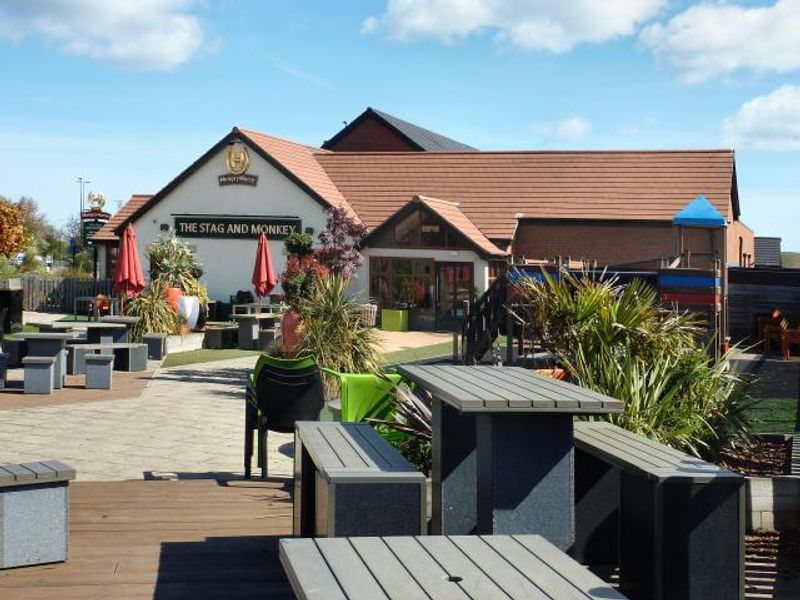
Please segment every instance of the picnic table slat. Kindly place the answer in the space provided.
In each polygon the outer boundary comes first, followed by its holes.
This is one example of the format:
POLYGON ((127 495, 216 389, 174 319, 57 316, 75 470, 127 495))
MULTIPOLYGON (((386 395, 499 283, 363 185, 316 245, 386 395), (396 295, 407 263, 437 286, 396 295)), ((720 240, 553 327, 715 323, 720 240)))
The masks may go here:
POLYGON ((394 555, 383 540, 378 537, 350 537, 350 542, 364 563, 381 586, 384 592, 392 600, 426 600, 430 598, 394 555))
POLYGON ((483 571, 446 536, 422 536, 417 539, 421 546, 427 550, 450 576, 458 576, 462 578, 458 584, 470 597, 488 600, 509 600, 510 596, 493 580, 491 576, 483 571))
POLYGON ((582 405, 594 405, 598 403, 605 408, 617 408, 622 409, 622 402, 617 399, 605 395, 590 389, 557 379, 530 372, 529 377, 536 379, 542 389, 554 394, 560 394, 569 393, 582 405))
POLYGON ((369 570, 351 544, 347 538, 319 538, 314 541, 321 554, 335 575, 343 592, 349 600, 378 600, 387 596, 371 574, 369 570))
POLYGON ((23 463, 21 466, 35 473, 36 479, 38 481, 54 480, 57 475, 55 470, 40 462, 32 462, 30 463, 23 463))
POLYGON ((65 479, 75 479, 76 475, 76 469, 58 460, 45 460, 40 462, 44 465, 56 471, 58 478, 65 479))
MULTIPOLYGON (((484 399, 484 404, 488 407, 493 405, 502 406, 508 406, 511 401, 520 401, 530 406, 530 401, 515 386, 511 385, 504 381, 499 380, 491 382, 494 387, 493 392, 497 397, 493 399, 489 398, 484 399)), ((487 378, 483 373, 479 374, 476 370, 468 369, 462 369, 452 366, 449 369, 443 365, 442 370, 446 373, 450 374, 453 378, 464 380, 477 387, 484 387, 487 383, 487 378)))
POLYGON ((377 465, 388 471, 405 471, 414 470, 413 466, 392 446, 383 443, 383 439, 368 423, 341 423, 341 427, 349 433, 354 440, 359 451, 367 455, 377 465))
MULTIPOLYGON (((570 573, 564 573, 565 569, 571 565, 572 560, 566 555, 558 551, 551 564, 544 560, 517 540, 509 536, 482 536, 483 540, 496 551, 502 555, 510 564, 523 573, 528 579, 545 593, 547 598, 555 600, 586 600, 586 595, 580 592, 569 580, 572 569, 567 569, 570 573)), ((518 536, 522 538, 530 536, 518 536)))
POLYGON ((551 565, 562 563, 562 570, 558 571, 573 585, 580 590, 584 597, 601 600, 627 600, 625 596, 618 592, 592 573, 586 568, 576 563, 564 564, 562 552, 542 536, 516 535, 512 538, 522 545, 546 564, 551 565))
MULTIPOLYGON (((579 407, 579 401, 572 399, 570 394, 559 392, 555 393, 546 386, 542 385, 542 380, 548 379, 537 375, 528 370, 517 367, 501 367, 502 377, 507 381, 515 385, 520 389, 525 391, 526 396, 533 404, 547 402, 552 403, 555 412, 565 408, 575 409, 579 407)), ((491 373, 491 367, 477 367, 485 372, 491 373)))
POLYGON ((471 600, 469 595, 456 583, 451 582, 447 579, 450 574, 431 558, 418 542, 417 538, 409 537, 385 537, 384 541, 393 553, 403 565, 409 573, 429 595, 433 600, 471 600))
POLYGON ((341 428, 333 426, 320 426, 319 431, 322 436, 336 454, 344 468, 357 470, 362 469, 374 468, 372 461, 364 457, 358 452, 354 448, 342 434, 341 428))
POLYGON ((344 466, 338 456, 319 431, 312 422, 309 427, 304 427, 302 423, 297 423, 297 429, 302 439, 303 446, 320 468, 326 467, 331 468, 340 468, 344 466))
POLYGON ((299 600, 347 600, 338 583, 313 540, 307 539, 286 539, 280 540, 279 557, 293 589, 299 600))
POLYGON ((421 366, 405 365, 399 365, 398 373, 415 382, 435 396, 457 408, 484 408, 483 400, 474 394, 474 390, 467 390, 460 387, 453 382, 443 379, 439 376, 432 375, 421 366))
POLYGON ((546 594, 529 579, 482 539, 476 536, 450 536, 449 539, 477 566, 484 572, 490 574, 502 583, 503 590, 514 600, 547 600, 551 597, 546 594))
POLYGON ((19 484, 25 482, 34 482, 36 478, 35 472, 30 470, 19 464, 10 463, 0 464, 0 465, 4 470, 13 474, 15 482, 19 484))

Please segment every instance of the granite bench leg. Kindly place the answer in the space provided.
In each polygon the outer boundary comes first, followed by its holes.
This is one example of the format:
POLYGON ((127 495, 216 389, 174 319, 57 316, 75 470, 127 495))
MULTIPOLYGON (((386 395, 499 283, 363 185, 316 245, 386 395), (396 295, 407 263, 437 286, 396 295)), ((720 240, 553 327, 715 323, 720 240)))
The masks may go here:
POLYGON ((620 469, 586 452, 576 448, 575 453, 575 543, 570 553, 577 561, 585 565, 615 567, 619 564, 619 522, 621 473, 620 469))
POLYGON ((7 371, 9 359, 9 354, 0 352, 0 389, 4 388, 7 375, 7 371))
POLYGON ((166 353, 165 351, 166 337, 161 334, 146 334, 142 337, 142 341, 147 347, 147 353, 149 359, 156 360, 163 360, 166 353))
POLYGON ((114 354, 109 355, 94 355, 86 358, 86 389, 112 389, 112 373, 114 361, 114 354))
POLYGON ((24 394, 52 394, 54 389, 55 367, 55 363, 43 364, 26 364, 24 368, 24 394))
POLYGON ((68 481, 45 484, 26 485, 0 489, 0 569, 30 565, 66 561, 68 552, 68 522, 69 492, 68 481))

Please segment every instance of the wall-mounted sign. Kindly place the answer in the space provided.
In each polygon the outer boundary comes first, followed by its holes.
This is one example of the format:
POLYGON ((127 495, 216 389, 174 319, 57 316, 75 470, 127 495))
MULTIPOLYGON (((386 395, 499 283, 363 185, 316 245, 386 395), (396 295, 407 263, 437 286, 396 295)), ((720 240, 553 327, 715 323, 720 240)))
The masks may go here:
POLYGON ((271 240, 282 240, 292 233, 302 233, 302 224, 300 218, 284 217, 216 216, 194 215, 180 215, 174 217, 175 232, 178 236, 188 238, 250 239, 257 239, 262 232, 271 240))
POLYGON ((229 174, 218 175, 218 182, 220 186, 237 185, 245 185, 256 186, 258 181, 258 176, 246 173, 250 163, 249 154, 246 147, 241 144, 234 144, 229 146, 226 155, 226 164, 229 174))

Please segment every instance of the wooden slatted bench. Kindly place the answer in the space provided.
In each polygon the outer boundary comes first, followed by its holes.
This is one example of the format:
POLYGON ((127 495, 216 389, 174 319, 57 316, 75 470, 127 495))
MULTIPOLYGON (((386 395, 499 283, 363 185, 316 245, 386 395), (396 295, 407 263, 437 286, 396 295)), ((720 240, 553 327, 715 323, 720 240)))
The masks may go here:
POLYGON ((579 600, 594 599, 617 600, 626 598, 537 534, 524 535, 385 537, 318 539, 284 539, 280 541, 279 556, 296 597, 302 600, 378 600, 382 599, 485 600, 579 600))
POLYGON ((56 460, 20 464, 0 463, 0 569, 37 564, 66 561, 68 552, 68 529, 69 481, 75 478, 76 470, 56 460))
POLYGON ((592 565, 620 565, 620 590, 635 599, 662 600, 677 598, 692 600, 712 598, 716 600, 744 598, 744 559, 745 479, 741 476, 659 443, 627 431, 607 422, 575 422, 575 454, 576 542, 571 554, 581 563, 592 565))
POLYGON ((427 490, 425 476, 418 471, 368 424, 331 422, 301 421, 296 424, 294 476, 294 536, 416 535, 427 531, 427 490))

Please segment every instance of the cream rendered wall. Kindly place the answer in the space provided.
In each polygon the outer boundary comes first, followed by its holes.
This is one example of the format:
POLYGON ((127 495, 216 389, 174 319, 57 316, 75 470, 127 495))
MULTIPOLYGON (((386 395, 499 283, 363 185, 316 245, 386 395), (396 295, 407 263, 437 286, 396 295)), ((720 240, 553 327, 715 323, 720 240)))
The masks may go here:
POLYGON ((362 252, 364 261, 351 285, 351 291, 357 293, 363 297, 367 297, 369 293, 369 256, 385 257, 433 258, 437 262, 446 262, 473 263, 474 271, 474 284, 480 295, 488 288, 488 281, 489 273, 488 262, 473 252, 468 250, 403 249, 387 248, 364 248, 362 252))
MULTIPOLYGON (((250 161, 248 173, 259 177, 257 187, 241 185, 219 186, 217 176, 227 173, 225 158, 227 149, 223 149, 134 222, 142 265, 146 279, 149 268, 145 247, 161 235, 161 223, 174 227, 174 214, 239 215, 286 217, 300 217, 303 229, 313 227, 315 241, 326 220, 323 206, 249 147, 250 161)), ((208 286, 211 299, 227 302, 230 295, 239 290, 252 290, 251 279, 257 244, 257 239, 240 240, 230 239, 185 238, 195 251, 206 272, 202 282, 208 286)), ((282 240, 271 240, 269 246, 274 268, 280 274, 284 269, 286 259, 282 240)), ((279 284, 274 292, 281 292, 279 284)))

